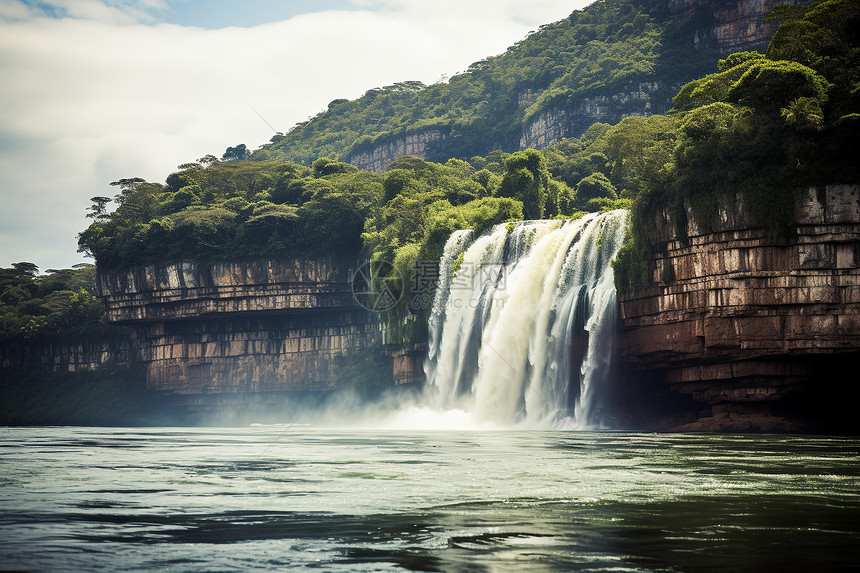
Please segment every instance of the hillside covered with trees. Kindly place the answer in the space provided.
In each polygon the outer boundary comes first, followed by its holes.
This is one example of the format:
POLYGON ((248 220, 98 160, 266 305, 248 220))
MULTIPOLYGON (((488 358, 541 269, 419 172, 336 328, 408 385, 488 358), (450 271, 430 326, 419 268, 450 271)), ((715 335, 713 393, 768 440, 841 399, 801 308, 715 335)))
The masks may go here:
MULTIPOLYGON (((441 163, 452 157, 464 159, 496 150, 517 151, 523 126, 543 111, 564 102, 611 95, 645 81, 659 84, 652 98, 658 111, 665 108, 679 86, 709 70, 720 56, 709 46, 694 46, 695 29, 710 26, 714 14, 704 9, 696 11, 692 18, 676 22, 666 0, 600 0, 560 21, 545 25, 503 53, 471 64, 467 71, 430 86, 412 80, 369 90, 357 100, 336 99, 320 114, 272 138, 271 143, 249 155, 252 160, 286 160, 309 165, 318 157, 326 156, 344 160, 391 136, 435 128, 448 136, 433 148, 426 158, 441 163)), ((641 113, 641 103, 633 101, 619 112, 641 113)))
MULTIPOLYGON (((446 239, 454 229, 469 228, 481 231, 496 223, 524 218, 575 217, 584 212, 625 206, 631 208, 632 232, 615 268, 622 282, 640 287, 650 281, 649 257, 657 247, 648 240, 655 210, 667 206, 682 215, 688 203, 704 225, 713 222, 719 197, 740 192, 747 208, 775 233, 785 232, 791 222, 795 192, 809 185, 860 181, 856 155, 860 110, 860 11, 857 0, 820 0, 809 5, 778 8, 773 15, 782 22, 766 53, 740 52, 719 60, 708 74, 681 87, 668 114, 626 118, 615 125, 595 124, 578 137, 542 150, 470 152, 438 163, 405 156, 391 164, 385 174, 366 172, 331 157, 316 157, 317 153, 343 154, 345 148, 312 145, 288 162, 278 154, 305 129, 326 124, 323 117, 297 129, 297 133, 248 156, 244 147, 231 148, 220 161, 213 155, 182 165, 161 184, 134 178, 117 181, 116 211, 108 211, 109 197, 95 197, 90 212, 93 224, 80 234, 80 247, 105 268, 191 259, 211 260, 332 257, 351 263, 361 258, 389 260, 405 276, 416 260, 437 260, 446 239), (298 162, 313 157, 308 166, 298 162)), ((418 98, 468 84, 480 102, 502 101, 532 78, 551 78, 582 86, 601 76, 572 64, 575 52, 592 64, 597 60, 578 51, 578 38, 626 37, 634 44, 665 37, 666 30, 656 25, 660 2, 642 4, 619 0, 600 3, 606 14, 592 7, 542 29, 498 58, 475 66, 469 75, 437 87, 393 90, 390 97, 418 98), (523 76, 506 76, 524 58, 523 76), (633 11, 634 6, 650 6, 648 13, 633 11), (535 71, 538 59, 547 73, 535 71), (531 54, 542 45, 541 59, 531 54)), ((359 101, 339 104, 325 117, 334 122, 358 121, 351 110, 359 101)), ((450 118, 468 118, 466 98, 434 109, 451 111, 450 118)), ((505 138, 488 123, 482 132, 491 147, 501 147, 505 138)), ((381 127, 400 116, 393 108, 379 108, 381 127)), ((338 145, 348 141, 346 123, 329 132, 338 145)), ((426 101, 414 109, 432 109, 426 101)))

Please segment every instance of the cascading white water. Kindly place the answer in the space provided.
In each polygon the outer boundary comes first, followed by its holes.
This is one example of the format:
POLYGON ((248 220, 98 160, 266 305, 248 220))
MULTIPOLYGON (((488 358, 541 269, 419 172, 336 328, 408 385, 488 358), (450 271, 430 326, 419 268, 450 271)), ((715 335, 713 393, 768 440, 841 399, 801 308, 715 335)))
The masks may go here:
POLYGON ((609 372, 616 309, 614 279, 610 264, 620 248, 626 231, 626 211, 619 210, 566 221, 530 221, 498 225, 488 234, 473 240, 471 231, 456 231, 447 242, 440 265, 440 278, 429 323, 429 350, 426 365, 428 399, 438 408, 469 410, 479 419, 504 424, 585 428, 601 424, 594 394, 609 372))

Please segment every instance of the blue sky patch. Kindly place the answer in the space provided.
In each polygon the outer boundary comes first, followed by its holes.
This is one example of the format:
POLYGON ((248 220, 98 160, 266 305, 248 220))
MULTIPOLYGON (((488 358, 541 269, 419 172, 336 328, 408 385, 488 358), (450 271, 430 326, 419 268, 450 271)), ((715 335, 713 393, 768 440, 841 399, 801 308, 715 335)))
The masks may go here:
POLYGON ((251 27, 262 24, 286 20, 296 15, 317 12, 325 10, 342 10, 355 8, 354 2, 347 0, 321 0, 317 1, 297 0, 245 0, 241 1, 231 0, 177 0, 170 2, 167 10, 160 10, 152 14, 158 21, 187 26, 193 26, 211 29, 223 28, 228 26, 251 27))

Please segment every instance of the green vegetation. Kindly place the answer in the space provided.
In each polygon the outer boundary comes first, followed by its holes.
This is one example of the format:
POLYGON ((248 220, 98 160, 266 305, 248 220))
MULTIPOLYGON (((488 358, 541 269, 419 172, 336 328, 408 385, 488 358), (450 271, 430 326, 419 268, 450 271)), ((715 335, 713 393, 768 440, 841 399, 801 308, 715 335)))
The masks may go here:
MULTIPOLYGON (((310 168, 291 163, 234 161, 220 161, 211 157, 181 166, 164 184, 150 183, 136 177, 113 183, 121 190, 114 200, 119 206, 112 214, 107 211, 111 198, 94 197, 90 213, 93 223, 79 235, 80 249, 94 255, 100 268, 112 268, 186 260, 206 261, 272 258, 324 258, 351 265, 361 258, 390 261, 398 274, 408 280, 417 261, 438 261, 447 238, 456 229, 470 228, 480 233, 501 222, 548 216, 573 216, 576 192, 550 175, 543 155, 533 149, 511 154, 495 153, 487 157, 474 156, 469 162, 453 159, 442 165, 407 156, 394 161, 386 174, 373 174, 327 158, 316 159, 310 168)), ((401 333, 404 339, 412 338, 416 315, 406 297, 391 315, 391 332, 401 333)))
POLYGON ((95 265, 81 264, 72 269, 50 270, 43 276, 37 276, 38 268, 32 263, 22 262, 13 264, 11 268, 0 268, 0 342, 5 344, 13 340, 75 340, 82 336, 108 333, 118 334, 117 330, 105 329, 103 323, 103 308, 95 293, 95 265))
MULTIPOLYGON (((778 6, 771 15, 782 22, 765 53, 745 51, 718 60, 712 51, 691 49, 695 30, 708 26, 714 16, 704 8, 682 23, 671 22, 666 0, 602 0, 562 21, 545 26, 501 55, 473 64, 467 72, 432 87, 409 81, 370 91, 356 101, 334 100, 324 112, 251 153, 244 144, 229 147, 220 159, 212 155, 179 166, 162 184, 131 177, 114 182, 115 197, 93 196, 88 216, 93 223, 79 235, 79 247, 105 269, 188 260, 203 262, 257 259, 323 258, 351 266, 360 259, 389 262, 403 296, 384 316, 389 343, 424 342, 432 290, 414 291, 421 279, 435 285, 432 266, 453 231, 472 228, 479 235, 497 224, 528 218, 577 217, 588 211, 629 208, 631 229, 614 265, 620 289, 640 289, 674 280, 671 264, 655 270, 653 260, 666 246, 656 241, 659 213, 669 211, 684 241, 690 210, 704 231, 717 225, 719 209, 738 204, 777 237, 791 232, 796 191, 812 185, 860 182, 860 33, 859 0, 818 0, 806 6, 778 6), (517 150, 524 124, 547 110, 570 107, 583 99, 626 93, 649 81, 653 111, 674 96, 667 115, 646 115, 641 97, 612 102, 622 121, 576 126, 579 135, 542 150, 517 150), (405 156, 391 163, 384 174, 362 171, 345 161, 387 138, 434 128, 446 137, 430 145, 428 160, 405 156)), ((7 356, 30 345, 128 337, 128 330, 103 325, 103 310, 95 294, 93 264, 39 274, 35 264, 22 262, 0 271, 0 341, 7 356)), ((0 423, 107 423, 155 420, 164 407, 145 393, 142 372, 107 366, 98 371, 48 374, 31 369, 4 369, 0 387, 0 423)), ((345 357, 337 383, 357 391, 376 393, 391 374, 389 360, 381 353, 345 357)), ((181 411, 163 420, 183 421, 181 411)))
POLYGON ((104 308, 95 293, 95 266, 91 264, 76 265, 73 269, 51 270, 40 276, 36 264, 21 262, 0 270, 0 371, 0 425, 37 424, 69 424, 108 425, 162 421, 153 397, 145 395, 143 371, 109 364, 103 365, 96 371, 52 371, 52 365, 40 362, 40 355, 51 360, 59 347, 69 350, 88 342, 119 344, 130 339, 128 328, 104 325, 104 308))
POLYGON ((577 200, 576 190, 551 173, 544 153, 530 149, 509 154, 494 151, 486 157, 474 156, 468 161, 452 159, 441 165, 405 155, 391 164, 385 175, 361 171, 351 165, 326 158, 315 159, 310 168, 288 162, 220 161, 211 156, 183 165, 162 184, 131 178, 111 183, 121 191, 114 198, 95 196, 88 215, 94 222, 79 235, 80 250, 95 257, 100 268, 112 268, 185 260, 209 261, 254 258, 329 258, 350 263, 363 256, 390 261, 438 257, 446 239, 455 228, 471 228, 480 233, 499 222, 527 218, 570 216, 579 208, 601 209, 604 205, 588 204, 589 198, 615 199, 611 184, 603 192, 583 187, 583 199, 577 200), (112 213, 107 211, 112 201, 118 206, 112 213))
MULTIPOLYGON (((417 260, 437 260, 452 230, 470 228, 480 233, 497 223, 524 218, 576 216, 579 212, 630 206, 632 230, 616 266, 620 283, 644 288, 655 276, 650 262, 663 246, 654 244, 657 211, 668 208, 683 231, 689 206, 705 230, 716 222, 719 204, 732 204, 739 193, 747 210, 777 235, 790 229, 794 190, 811 184, 858 181, 858 165, 847 155, 855 148, 860 120, 860 81, 856 0, 820 0, 806 7, 785 7, 774 12, 783 22, 765 54, 747 50, 716 61, 705 49, 683 66, 692 29, 707 24, 708 15, 697 14, 682 24, 670 23, 667 5, 656 0, 605 0, 539 30, 501 55, 478 63, 449 82, 428 87, 410 81, 371 91, 356 101, 335 100, 325 112, 249 156, 245 145, 230 146, 220 160, 211 155, 181 166, 160 185, 135 178, 117 181, 116 210, 109 214, 110 197, 94 197, 89 216, 94 222, 80 234, 80 247, 106 268, 189 259, 201 261, 259 258, 330 258, 351 264, 361 258, 391 261, 406 285, 417 260), (632 81, 689 77, 708 60, 717 71, 683 85, 667 115, 629 116, 614 125, 599 123, 549 148, 505 153, 497 149, 516 146, 524 121, 560 101, 608 93, 632 81), (445 145, 433 151, 444 164, 406 156, 394 161, 383 175, 361 171, 341 159, 380 137, 434 126, 448 134, 445 145)), ((393 339, 421 339, 406 299, 389 315, 393 339)))
MULTIPOLYGON (((666 109, 675 87, 694 78, 714 64, 718 56, 704 46, 694 47, 695 30, 711 23, 714 15, 703 9, 681 23, 673 20, 666 0, 600 0, 558 22, 545 25, 503 53, 472 64, 467 71, 451 78, 448 82, 427 86, 413 80, 370 90, 357 100, 336 99, 315 117, 273 137, 272 142, 251 155, 251 160, 286 160, 308 165, 318 157, 327 156, 345 160, 393 137, 434 129, 447 137, 432 145, 427 158, 440 163, 452 157, 463 159, 500 149, 510 151, 518 149, 523 126, 542 111, 579 102, 584 98, 609 97, 619 93, 638 94, 642 82, 651 83, 652 112, 666 109)), ((646 113, 645 99, 633 96, 612 102, 617 116, 646 113)))
POLYGON ((794 215, 794 201, 797 190, 814 185, 860 182, 860 165, 852 155, 860 143, 860 34, 860 4, 855 0, 819 0, 809 5, 776 8, 771 16, 782 21, 765 54, 746 52, 729 56, 718 63, 718 72, 686 84, 674 99, 674 107, 666 119, 667 139, 674 139, 672 154, 638 173, 630 236, 615 265, 619 284, 643 288, 651 283, 653 272, 650 262, 662 246, 653 243, 655 216, 659 209, 668 207, 681 231, 686 228, 686 205, 691 207, 699 225, 706 230, 716 224, 719 204, 735 204, 734 197, 741 196, 745 211, 775 235, 789 234, 794 215))

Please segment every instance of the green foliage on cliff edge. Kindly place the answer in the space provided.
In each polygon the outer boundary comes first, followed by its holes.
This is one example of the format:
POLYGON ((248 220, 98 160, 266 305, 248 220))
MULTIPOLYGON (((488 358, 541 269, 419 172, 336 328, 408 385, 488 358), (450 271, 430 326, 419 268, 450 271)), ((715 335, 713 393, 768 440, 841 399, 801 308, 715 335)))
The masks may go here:
POLYGON ((780 7, 771 16, 782 21, 765 54, 747 52, 730 56, 718 63, 718 72, 685 85, 676 97, 668 119, 675 123, 668 127, 676 144, 662 169, 664 176, 639 178, 640 188, 633 194, 632 229, 615 265, 618 288, 639 290, 652 284, 654 273, 651 261, 665 246, 655 243, 657 214, 665 209, 673 216, 681 239, 685 238, 688 205, 704 232, 717 226, 720 206, 734 205, 739 195, 745 212, 768 229, 773 236, 786 236, 792 230, 796 192, 812 185, 860 182, 860 165, 855 156, 860 143, 860 3, 856 0, 820 0, 806 6, 780 7))
MULTIPOLYGON (((472 228, 478 235, 498 223, 529 218, 572 216, 578 208, 600 209, 606 206, 576 200, 576 190, 551 174, 545 155, 531 148, 509 154, 498 152, 439 164, 407 156, 394 161, 385 174, 370 173, 328 158, 318 158, 310 168, 291 163, 235 161, 220 161, 210 156, 182 166, 161 185, 130 177, 113 183, 120 190, 114 198, 94 197, 89 216, 94 222, 79 235, 80 250, 93 255, 102 270, 189 260, 203 262, 258 259, 325 259, 351 266, 360 258, 389 261, 407 278, 417 261, 438 261, 447 238, 455 229, 472 228), (116 211, 108 212, 111 201, 117 203, 116 211)), ((391 321, 391 332, 402 330, 405 338, 413 335, 399 327, 401 318, 414 316, 406 309, 391 321)), ((606 184, 610 191, 597 198, 613 200, 612 184, 606 184)))
MULTIPOLYGON (((111 197, 94 197, 90 215, 94 223, 79 235, 79 246, 105 268, 189 259, 201 261, 285 257, 336 257, 349 262, 377 247, 361 239, 367 221, 378 219, 380 210, 410 217, 439 200, 455 206, 492 196, 507 197, 523 203, 524 217, 570 215, 576 209, 599 209, 611 204, 619 194, 628 201, 643 184, 635 180, 652 157, 626 158, 622 156, 643 138, 628 128, 610 138, 612 149, 602 149, 603 138, 587 152, 587 157, 564 158, 565 150, 544 153, 547 167, 535 165, 536 151, 526 163, 511 168, 495 148, 517 148, 524 120, 562 99, 612 94, 621 87, 659 78, 665 90, 716 59, 707 49, 693 49, 693 31, 710 23, 707 11, 696 11, 682 22, 674 22, 666 0, 601 0, 561 21, 546 25, 502 54, 477 63, 448 82, 428 87, 409 81, 370 91, 357 101, 335 100, 323 114, 283 135, 277 135, 271 144, 249 156, 244 145, 229 147, 220 161, 212 155, 183 165, 162 184, 131 178, 117 181, 116 211, 107 213, 111 197), (435 126, 447 135, 445 147, 435 151, 443 162, 453 155, 469 160, 421 170, 417 178, 401 166, 385 176, 360 172, 340 160, 371 139, 435 126), (411 193, 423 185, 423 196, 411 193), (548 166, 552 178, 541 174, 548 166)), ((417 242, 425 229, 420 225, 411 227, 407 243, 417 242)), ((584 145, 603 134, 591 127, 583 136, 584 145)), ((643 134, 660 136, 658 124, 649 121, 643 134)), ((405 242, 404 232, 398 231, 397 241, 405 242)))
MULTIPOLYGON (((512 191, 513 198, 496 197, 500 185, 510 177, 512 168, 481 157, 472 158, 484 168, 478 172, 472 164, 454 159, 442 165, 408 157, 397 160, 386 175, 360 171, 350 165, 324 158, 314 161, 312 170, 292 163, 200 161, 180 166, 180 170, 168 177, 166 184, 150 183, 138 178, 118 180, 117 209, 109 214, 110 197, 94 197, 90 215, 94 222, 78 236, 80 250, 95 257, 99 266, 106 269, 189 260, 206 261, 278 258, 321 258, 352 263, 362 255, 376 253, 384 243, 386 253, 391 259, 395 247, 413 243, 426 243, 425 252, 434 252, 434 241, 446 239, 433 230, 444 212, 458 213, 479 227, 522 216, 522 200, 531 206, 533 216, 560 213, 555 197, 561 185, 551 181, 535 150, 512 154, 510 161, 523 157, 538 157, 532 196, 512 191)), ((497 155, 498 162, 508 156, 497 155)))

